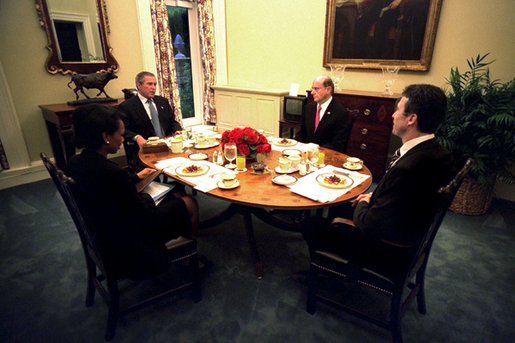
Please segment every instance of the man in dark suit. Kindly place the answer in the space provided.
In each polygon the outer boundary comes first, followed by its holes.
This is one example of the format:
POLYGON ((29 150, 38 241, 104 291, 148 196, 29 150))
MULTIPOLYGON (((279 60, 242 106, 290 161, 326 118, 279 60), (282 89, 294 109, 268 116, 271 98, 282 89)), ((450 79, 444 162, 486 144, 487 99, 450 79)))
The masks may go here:
POLYGON ((303 112, 300 130, 296 137, 297 140, 307 143, 314 143, 341 152, 345 152, 351 127, 351 116, 344 107, 333 99, 334 87, 333 81, 327 76, 319 76, 313 81, 311 93, 315 101, 307 104, 303 112))
MULTIPOLYGON (((446 114, 446 96, 440 88, 430 85, 411 85, 405 89, 393 115, 393 133, 402 139, 403 144, 394 157, 385 175, 372 193, 362 194, 357 198, 352 216, 355 226, 328 226, 324 229, 318 228, 304 232, 311 251, 321 249, 333 252, 360 265, 387 270, 392 267, 397 270, 407 267, 411 257, 416 251, 417 245, 432 222, 438 204, 437 190, 448 182, 454 174, 452 155, 437 143, 434 133, 446 114)), ((330 216, 340 216, 349 209, 342 208, 331 211, 330 216)))
POLYGON ((138 161, 137 156, 139 149, 146 143, 148 138, 152 136, 162 137, 172 135, 178 131, 182 130, 181 126, 175 118, 174 113, 167 99, 163 97, 155 95, 157 82, 154 74, 144 71, 137 74, 136 79, 137 95, 132 97, 120 104, 119 109, 125 124, 126 129, 125 138, 127 144, 125 145, 127 157, 129 164, 133 164, 138 161))

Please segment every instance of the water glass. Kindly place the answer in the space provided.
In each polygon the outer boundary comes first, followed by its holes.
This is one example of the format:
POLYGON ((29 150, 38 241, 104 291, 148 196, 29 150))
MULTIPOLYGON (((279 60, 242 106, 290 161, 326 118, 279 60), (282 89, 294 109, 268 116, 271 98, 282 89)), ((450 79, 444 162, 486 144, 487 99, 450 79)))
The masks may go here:
POLYGON ((232 161, 236 160, 237 152, 237 148, 236 144, 232 143, 226 143, 224 147, 224 155, 225 159, 229 161, 229 164, 225 165, 225 167, 230 169, 234 169, 236 166, 232 161))

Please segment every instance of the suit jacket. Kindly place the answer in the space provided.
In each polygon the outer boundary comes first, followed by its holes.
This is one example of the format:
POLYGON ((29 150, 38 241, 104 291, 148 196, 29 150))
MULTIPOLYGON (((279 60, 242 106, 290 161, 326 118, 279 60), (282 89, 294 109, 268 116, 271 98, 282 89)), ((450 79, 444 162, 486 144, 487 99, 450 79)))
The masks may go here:
POLYGON ((354 222, 358 228, 362 230, 367 238, 376 239, 383 239, 403 244, 416 245, 431 224, 438 204, 437 190, 448 183, 453 177, 455 172, 451 154, 441 147, 434 138, 414 146, 404 155, 397 162, 383 177, 374 191, 369 204, 360 201, 354 211, 354 222))
POLYGON ((154 231, 155 221, 159 212, 152 199, 146 193, 137 193, 134 184, 130 179, 128 173, 122 169, 115 163, 95 152, 84 149, 80 155, 73 156, 69 163, 69 174, 76 182, 72 189, 80 209, 89 228, 92 233, 105 262, 122 277, 141 278, 156 274, 167 269, 169 265, 169 259, 162 237, 158 237, 158 231, 154 231))
MULTIPOLYGON (((156 134, 151 121, 145 109, 138 96, 133 96, 119 105, 119 109, 126 128, 125 135, 125 139, 132 141, 136 135, 140 135, 147 139, 152 136, 156 136, 156 134)), ((181 126, 176 120, 172 109, 167 99, 160 96, 155 96, 154 101, 158 112, 160 123, 166 137, 167 136, 172 135, 174 132, 182 130, 181 126)))
POLYGON ((317 102, 311 102, 305 106, 301 120, 301 127, 299 132, 296 137, 297 140, 307 143, 311 142, 340 152, 345 152, 351 128, 352 118, 349 112, 339 103, 333 97, 325 113, 322 118, 316 131, 314 129, 317 106, 317 102))

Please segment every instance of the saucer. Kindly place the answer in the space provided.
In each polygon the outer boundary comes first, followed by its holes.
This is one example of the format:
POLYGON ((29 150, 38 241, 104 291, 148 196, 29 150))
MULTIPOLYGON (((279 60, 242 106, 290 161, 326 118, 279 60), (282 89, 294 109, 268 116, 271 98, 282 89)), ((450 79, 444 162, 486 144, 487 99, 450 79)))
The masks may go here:
POLYGON ((240 173, 247 172, 247 170, 249 169, 245 168, 242 170, 240 170, 236 168, 237 169, 233 169, 237 172, 240 173))
POLYGON ((189 159, 198 161, 200 160, 204 160, 208 159, 208 155, 204 153, 193 153, 188 156, 189 159))
POLYGON ((297 166, 297 168, 291 168, 287 171, 283 171, 278 165, 275 169, 275 172, 281 174, 288 174, 296 172, 299 170, 297 166))
POLYGON ((217 186, 218 188, 227 190, 236 188, 240 186, 240 184, 239 180, 236 180, 234 184, 231 186, 225 186, 222 180, 217 182, 217 186))
POLYGON ((343 167, 349 170, 361 170, 363 168, 362 164, 357 164, 353 165, 348 163, 349 162, 345 162, 343 165, 343 167))
POLYGON ((201 144, 203 145, 195 144, 194 147, 196 149, 209 149, 217 146, 221 143, 215 143, 213 144, 201 144))
POLYGON ((282 175, 278 175, 273 178, 272 177, 272 182, 276 184, 286 186, 286 185, 290 185, 296 182, 297 180, 297 178, 293 176, 284 174, 282 175))

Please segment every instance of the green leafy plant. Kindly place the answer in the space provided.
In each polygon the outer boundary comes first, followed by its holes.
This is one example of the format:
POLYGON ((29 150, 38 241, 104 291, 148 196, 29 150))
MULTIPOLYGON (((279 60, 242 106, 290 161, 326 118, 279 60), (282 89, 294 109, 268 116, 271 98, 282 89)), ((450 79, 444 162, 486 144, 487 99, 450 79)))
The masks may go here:
POLYGON ((489 67, 494 61, 486 61, 488 54, 467 60, 470 69, 462 74, 457 67, 451 68, 450 75, 447 81, 450 88, 447 92, 448 100, 448 112, 445 120, 437 131, 437 136, 441 144, 451 151, 456 161, 461 165, 470 157, 474 160, 474 164, 469 175, 484 186, 489 188, 496 177, 508 183, 514 183, 513 164, 515 157, 515 79, 503 84, 498 80, 491 80, 489 67))

